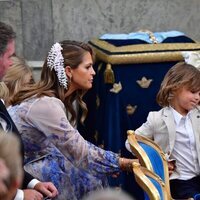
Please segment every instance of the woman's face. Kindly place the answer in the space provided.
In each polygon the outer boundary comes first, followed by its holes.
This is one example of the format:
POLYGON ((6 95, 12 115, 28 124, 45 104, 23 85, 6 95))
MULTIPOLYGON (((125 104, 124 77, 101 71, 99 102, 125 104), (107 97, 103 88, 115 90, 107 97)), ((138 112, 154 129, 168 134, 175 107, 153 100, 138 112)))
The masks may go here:
POLYGON ((75 69, 71 69, 71 73, 72 77, 70 87, 74 89, 73 90, 81 89, 86 90, 90 89, 92 86, 93 81, 93 77, 95 74, 95 72, 93 68, 93 63, 91 55, 88 51, 84 56, 83 59, 82 63, 75 69))

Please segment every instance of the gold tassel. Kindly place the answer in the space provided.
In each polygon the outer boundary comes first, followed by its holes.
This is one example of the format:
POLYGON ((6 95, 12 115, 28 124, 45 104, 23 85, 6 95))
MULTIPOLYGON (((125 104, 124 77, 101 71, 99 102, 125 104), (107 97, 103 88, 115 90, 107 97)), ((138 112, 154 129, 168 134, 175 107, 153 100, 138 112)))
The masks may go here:
POLYGON ((111 64, 108 63, 106 66, 106 68, 104 72, 104 82, 106 83, 113 84, 115 81, 114 73, 111 67, 111 64))

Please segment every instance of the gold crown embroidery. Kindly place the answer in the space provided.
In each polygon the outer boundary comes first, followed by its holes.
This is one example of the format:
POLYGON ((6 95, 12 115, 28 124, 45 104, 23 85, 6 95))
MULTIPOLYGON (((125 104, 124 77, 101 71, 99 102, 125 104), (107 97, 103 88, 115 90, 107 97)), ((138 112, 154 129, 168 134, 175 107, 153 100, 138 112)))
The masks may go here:
POLYGON ((135 81, 140 85, 141 88, 148 88, 153 80, 154 79, 147 79, 146 77, 142 77, 142 79, 140 80, 135 81))
POLYGON ((110 92, 117 93, 118 93, 122 90, 122 86, 120 81, 119 83, 115 83, 113 84, 113 88, 110 89, 110 92))

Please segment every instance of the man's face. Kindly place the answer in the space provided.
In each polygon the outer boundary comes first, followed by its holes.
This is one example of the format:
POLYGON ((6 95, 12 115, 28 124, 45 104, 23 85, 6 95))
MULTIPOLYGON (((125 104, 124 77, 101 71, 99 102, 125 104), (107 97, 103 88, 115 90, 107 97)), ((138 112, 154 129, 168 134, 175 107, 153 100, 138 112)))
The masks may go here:
POLYGON ((4 54, 2 55, 0 55, 0 79, 2 79, 2 78, 6 72, 9 67, 13 64, 11 58, 15 52, 15 42, 16 41, 12 40, 8 43, 7 48, 4 54))

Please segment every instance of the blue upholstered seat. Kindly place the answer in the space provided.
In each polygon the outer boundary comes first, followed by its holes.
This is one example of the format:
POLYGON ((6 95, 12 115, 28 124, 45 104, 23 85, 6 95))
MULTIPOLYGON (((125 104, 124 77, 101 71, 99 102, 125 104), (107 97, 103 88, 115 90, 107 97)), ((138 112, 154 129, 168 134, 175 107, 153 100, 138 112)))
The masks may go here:
POLYGON ((156 149, 149 145, 144 143, 145 142, 139 141, 138 142, 142 148, 143 148, 150 159, 153 169, 153 170, 156 174, 160 176, 160 177, 165 183, 165 175, 164 166, 162 158, 158 152, 157 153, 156 149))
POLYGON ((143 166, 152 171, 160 177, 166 185, 166 187, 170 195, 169 177, 168 168, 168 164, 164 154, 161 148, 153 141, 143 136, 138 135, 133 132, 135 131, 130 130, 126 133, 128 133, 128 141, 130 145, 131 150, 136 156, 139 160, 142 166, 143 166))
POLYGON ((133 170, 135 177, 136 182, 137 182, 144 191, 144 199, 147 200, 158 200, 156 199, 163 200, 170 200, 170 197, 168 193, 167 194, 166 185, 163 183, 162 179, 150 170, 146 169, 148 168, 143 167, 138 163, 133 163, 133 170))
MULTIPOLYGON (((142 176, 141 173, 144 173, 145 175, 153 184, 160 196, 160 200, 170 200, 174 199, 171 196, 169 182, 168 164, 163 151, 162 150, 155 142, 143 136, 138 135, 133 132, 135 131, 130 130, 128 132, 127 130, 128 136, 128 142, 129 142, 132 153, 139 159, 140 165, 141 163, 140 170, 143 172, 140 172, 140 176, 142 176)), ((151 199, 150 197, 149 199, 149 194, 147 193, 148 189, 143 186, 151 187, 147 184, 145 179, 142 180, 139 176, 136 180, 138 184, 142 187, 145 193, 145 200, 151 199), (140 179, 140 182, 137 180, 140 179)), ((194 198, 190 198, 190 200, 194 199, 195 200, 200 200, 200 194, 196 194, 194 198)), ((134 168, 136 168, 136 163, 135 166, 133 165, 133 169, 134 173, 138 173, 134 168)), ((134 175, 137 176, 136 174, 134 175)))

